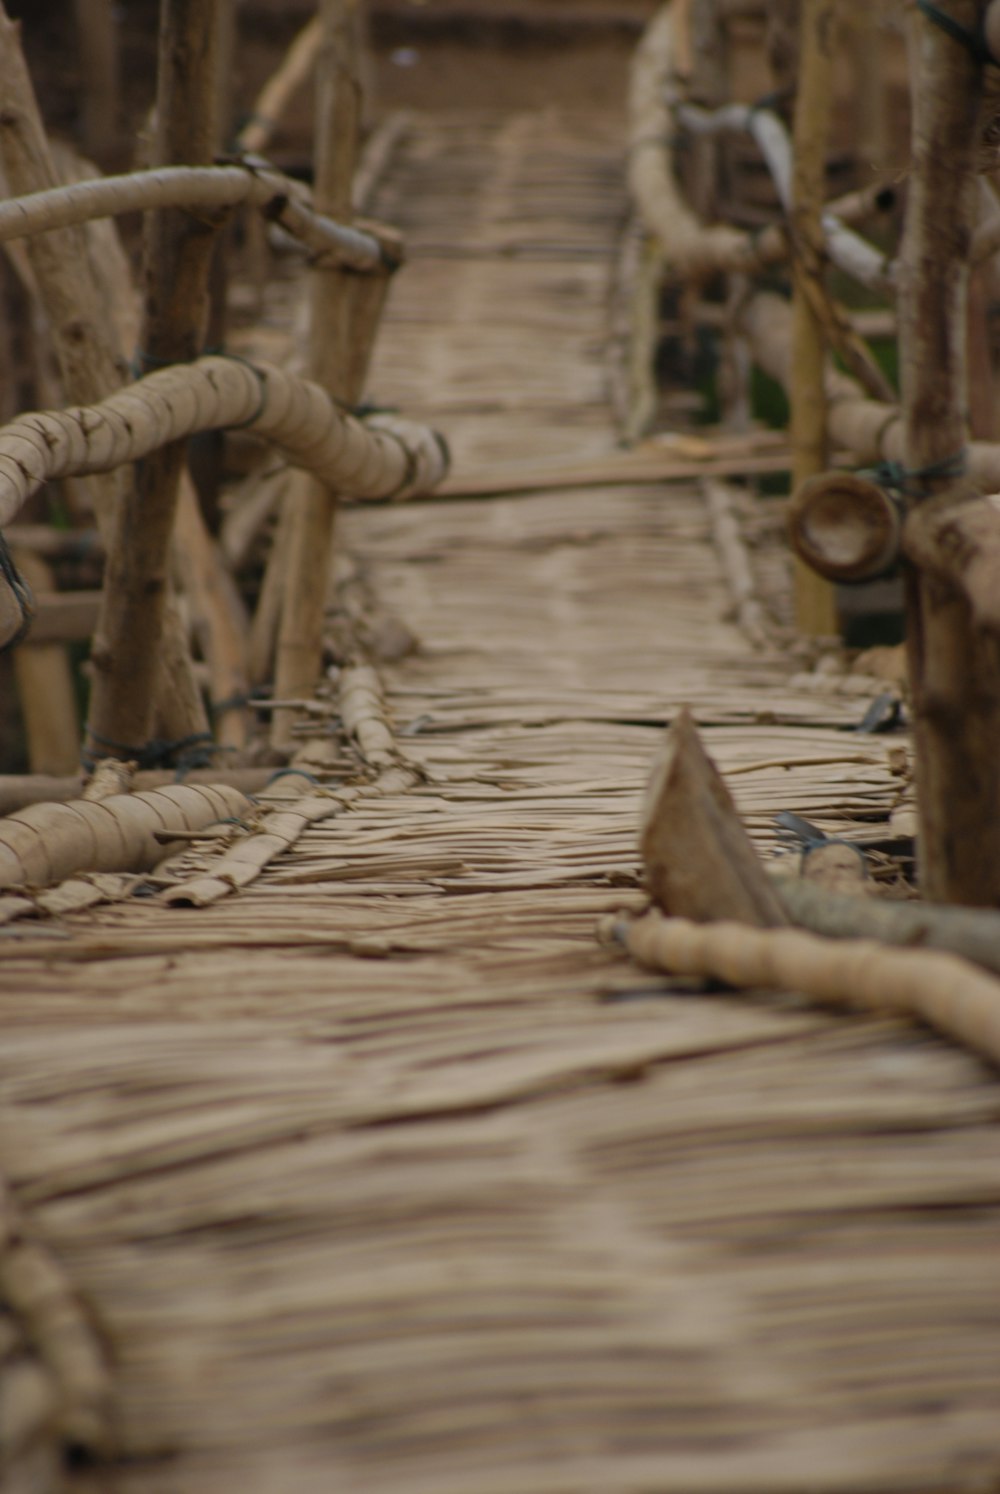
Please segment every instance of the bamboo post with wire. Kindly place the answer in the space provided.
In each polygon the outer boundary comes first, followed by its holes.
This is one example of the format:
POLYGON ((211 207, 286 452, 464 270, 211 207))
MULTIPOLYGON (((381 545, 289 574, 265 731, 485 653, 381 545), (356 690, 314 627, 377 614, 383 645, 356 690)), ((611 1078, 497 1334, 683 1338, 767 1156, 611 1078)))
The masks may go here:
MULTIPOLYGON (((168 608, 169 552, 185 448, 174 444, 148 458, 137 471, 134 486, 123 498, 122 517, 109 548, 104 598, 98 630, 102 643, 87 726, 87 746, 92 755, 132 756, 144 746, 153 728, 157 672, 168 608)), ((216 0, 163 0, 160 25, 157 97, 157 163, 205 164, 212 160, 215 146, 216 56, 219 10, 216 0)), ((199 353, 207 319, 208 274, 219 219, 166 210, 150 216, 145 247, 146 306, 140 357, 152 366, 191 359, 199 353)), ((175 699, 172 713, 161 711, 159 729, 170 740, 209 737, 208 720, 200 696, 189 691, 186 700, 175 699)))
MULTIPOLYGON (((794 488, 827 466, 826 401, 824 382, 826 351, 823 329, 806 284, 809 277, 823 278, 824 253, 820 219, 825 200, 826 156, 833 97, 833 50, 836 0, 802 0, 798 75, 793 128, 794 153, 792 226, 793 242, 793 338, 790 419, 794 488)), ((798 629, 809 635, 835 635, 839 629, 833 587, 795 559, 795 604, 798 629)))
MULTIPOLYGON (((322 656, 322 633, 337 496, 312 478, 295 478, 287 502, 284 582, 276 655, 275 692, 281 700, 310 694, 319 676, 322 656)), ((361 109, 356 0, 324 0, 319 11, 322 35, 317 74, 315 204, 317 210, 343 221, 351 220, 352 188, 358 153, 361 109)), ((310 376, 338 400, 353 405, 361 392, 376 328, 388 286, 389 264, 369 277, 353 276, 339 268, 318 266, 312 276, 309 361, 310 376)), ((272 741, 286 749, 292 740, 292 712, 275 712, 272 741)))
MULTIPOLYGON (((103 308, 82 229, 60 228, 29 239, 26 252, 39 298, 46 311, 66 397, 85 406, 97 403, 120 387, 127 373, 111 334, 111 319, 103 308)), ((19 40, 20 24, 11 21, 0 0, 0 96, 5 102, 0 118, 0 154, 10 190, 20 196, 57 188, 60 183, 19 40)), ((89 477, 88 489, 105 546, 111 545, 124 494, 131 483, 131 473, 125 468, 89 477)), ((178 618, 170 616, 167 623, 168 654, 162 662, 158 694, 165 699, 183 698, 192 688, 190 662, 185 658, 178 618)), ((99 633, 94 640, 91 657, 97 679, 112 663, 99 633)), ((119 691, 127 696, 130 681, 126 675, 119 691)))
MULTIPOLYGON (((941 24, 927 14, 914 14, 913 166, 902 256, 900 339, 907 468, 916 497, 903 537, 936 527, 940 546, 943 524, 969 495, 957 475, 966 462, 966 306, 983 67, 972 41, 984 7, 975 0, 940 0, 941 24)), ((967 904, 1000 905, 1000 631, 979 625, 968 597, 938 571, 918 564, 907 571, 907 638, 916 747, 921 884, 929 899, 967 904)), ((994 509, 985 542, 997 543, 1000 515, 994 509)), ((976 545, 954 557, 974 560, 976 545)))

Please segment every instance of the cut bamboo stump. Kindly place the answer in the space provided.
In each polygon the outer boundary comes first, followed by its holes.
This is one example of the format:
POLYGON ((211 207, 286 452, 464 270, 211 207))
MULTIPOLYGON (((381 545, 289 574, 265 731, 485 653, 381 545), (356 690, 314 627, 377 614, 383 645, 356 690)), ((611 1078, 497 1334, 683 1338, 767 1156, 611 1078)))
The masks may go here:
POLYGON ((672 725, 648 785, 642 822, 641 849, 649 893, 657 906, 672 915, 699 920, 726 918, 766 927, 783 925, 789 921, 775 888, 767 876, 746 833, 726 785, 703 748, 689 711, 683 708, 672 725))

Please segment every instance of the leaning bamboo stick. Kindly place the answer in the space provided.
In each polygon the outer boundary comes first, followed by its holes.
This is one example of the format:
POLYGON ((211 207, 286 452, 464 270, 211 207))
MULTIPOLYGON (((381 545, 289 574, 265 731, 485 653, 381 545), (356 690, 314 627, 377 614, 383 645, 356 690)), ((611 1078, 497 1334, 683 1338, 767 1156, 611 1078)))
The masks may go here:
POLYGON ((199 829, 220 819, 246 816, 253 807, 240 791, 220 785, 174 785, 153 791, 115 796, 95 802, 81 800, 65 804, 43 804, 30 807, 0 821, 0 888, 51 885, 82 871, 141 871, 150 869, 163 858, 164 848, 156 833, 199 829))
POLYGON ((263 161, 244 165, 166 166, 115 176, 94 178, 27 194, 0 202, 0 244, 40 233, 77 226, 94 219, 144 211, 182 208, 189 211, 226 209, 242 205, 253 206, 302 242, 303 246, 330 263, 362 273, 382 269, 388 252, 375 232, 350 227, 314 209, 306 189, 263 161))
POLYGON ((248 118, 237 138, 237 148, 242 152, 255 153, 266 150, 274 136, 292 98, 306 82, 315 68, 322 37, 320 16, 312 17, 296 35, 276 72, 269 78, 252 105, 248 118))
POLYGON ((711 977, 737 987, 793 991, 832 1005, 916 1018, 996 1064, 1000 1064, 1000 982, 952 954, 888 948, 870 939, 834 940, 795 930, 759 930, 735 923, 696 924, 682 919, 669 919, 654 909, 635 921, 613 920, 601 932, 621 942, 640 965, 677 974, 711 977))

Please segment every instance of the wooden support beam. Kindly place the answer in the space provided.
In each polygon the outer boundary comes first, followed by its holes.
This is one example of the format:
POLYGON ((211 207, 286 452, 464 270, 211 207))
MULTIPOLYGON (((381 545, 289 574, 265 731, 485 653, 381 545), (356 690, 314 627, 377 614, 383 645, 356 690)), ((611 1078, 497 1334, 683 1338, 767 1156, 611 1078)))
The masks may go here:
MULTIPOLYGON (((153 730, 155 696, 168 609, 169 554, 185 447, 175 443, 149 456, 137 470, 135 483, 123 497, 121 518, 109 547, 92 698, 87 731, 90 754, 128 756, 145 744, 153 730)), ((215 150, 216 62, 219 0, 163 0, 160 25, 157 97, 157 164, 208 164, 215 150)), ((168 209, 150 216, 145 247, 146 304, 139 356, 152 367, 197 357, 207 320, 209 266, 219 220, 168 209)), ((189 686, 168 698, 173 718, 167 723, 161 710, 160 728, 171 739, 208 735, 208 719, 198 691, 189 686)), ((174 665, 183 668, 186 649, 182 639, 171 638, 174 665)))
MULTIPOLYGON (((927 15, 914 10, 913 165, 902 254, 900 337, 906 464, 915 505, 911 526, 927 529, 923 508, 939 527, 970 495, 959 479, 968 437, 966 414, 966 316, 970 242, 976 205, 975 177, 983 65, 970 49, 927 15)), ((927 898, 962 904, 1000 906, 1000 634, 984 629, 969 598, 922 554, 907 575, 907 635, 916 754, 920 882, 927 898)), ((983 11, 979 0, 941 0, 940 11, 955 26, 973 32, 983 11)))

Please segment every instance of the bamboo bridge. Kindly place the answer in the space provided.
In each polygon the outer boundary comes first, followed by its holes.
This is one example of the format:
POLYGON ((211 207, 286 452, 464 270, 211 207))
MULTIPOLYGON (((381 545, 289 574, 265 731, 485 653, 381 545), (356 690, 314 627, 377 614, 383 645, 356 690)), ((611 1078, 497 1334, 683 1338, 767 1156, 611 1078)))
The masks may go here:
MULTIPOLYGON (((616 290, 627 210, 621 113, 549 105, 415 110, 395 120, 366 208, 403 232, 408 261, 394 282, 368 384, 371 399, 443 432, 452 448, 452 476, 430 500, 343 509, 330 631, 338 664, 299 723, 295 767, 259 791, 278 813, 309 801, 307 828, 242 887, 215 872, 246 840, 250 806, 209 839, 194 833, 156 878, 104 883, 107 898, 0 926, 0 1481, 5 1489, 204 1494, 221 1490, 425 1494, 701 1494, 986 1490, 1000 1477, 1000 1084, 983 1060, 906 1019, 830 1011, 792 993, 712 989, 644 970, 596 936, 601 918, 644 906, 638 838, 644 788, 667 726, 687 704, 762 856, 777 856, 776 814, 797 813, 837 836, 876 847, 905 795, 906 740, 854 731, 869 696, 791 656, 779 626, 754 639, 727 577, 717 514, 730 477, 783 457, 777 438, 666 438, 623 453, 613 419, 616 290)), ((301 278, 291 273, 270 290, 239 351, 277 361, 290 350, 301 278)), ((787 587, 759 519, 758 579, 780 608, 787 587)))

